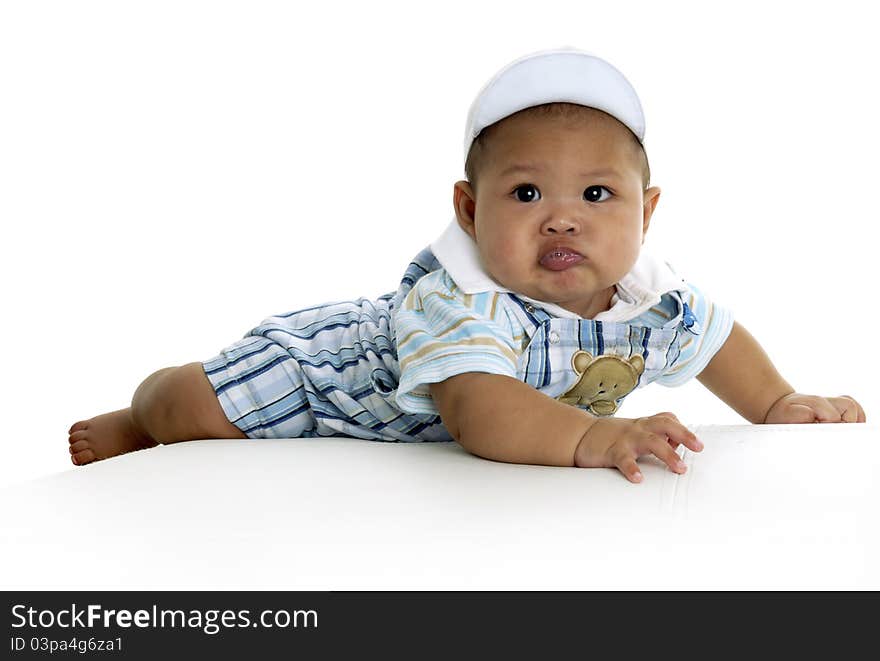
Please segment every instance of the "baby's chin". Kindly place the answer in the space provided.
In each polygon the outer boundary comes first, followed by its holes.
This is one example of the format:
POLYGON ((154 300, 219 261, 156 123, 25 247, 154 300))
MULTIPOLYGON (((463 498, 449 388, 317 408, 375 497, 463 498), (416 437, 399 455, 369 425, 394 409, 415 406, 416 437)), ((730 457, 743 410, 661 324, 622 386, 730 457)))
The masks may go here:
POLYGON ((536 286, 530 283, 523 283, 518 286, 503 286, 518 295, 547 303, 551 303, 572 311, 578 312, 577 308, 601 306, 607 303, 610 307, 610 299, 615 290, 614 285, 602 286, 591 286, 582 284, 569 286, 564 285, 551 287, 543 286, 536 286))
POLYGON ((609 286, 607 280, 586 264, 578 264, 560 271, 556 271, 539 266, 536 271, 518 282, 522 288, 543 294, 550 303, 549 298, 560 299, 567 297, 579 297, 590 296, 600 292, 609 286))
POLYGON ((615 290, 613 279, 616 273, 606 273, 593 263, 586 261, 560 271, 555 271, 536 264, 533 269, 497 269, 486 268, 486 272, 500 285, 515 294, 535 300, 558 305, 570 309, 569 305, 589 305, 596 297, 609 299, 615 290))

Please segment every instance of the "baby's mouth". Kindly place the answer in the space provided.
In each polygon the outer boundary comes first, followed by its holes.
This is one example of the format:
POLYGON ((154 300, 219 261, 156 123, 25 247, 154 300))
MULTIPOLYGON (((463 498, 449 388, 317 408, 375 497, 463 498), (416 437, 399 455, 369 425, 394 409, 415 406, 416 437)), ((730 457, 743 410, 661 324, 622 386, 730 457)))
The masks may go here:
POLYGON ((584 257, 575 251, 565 248, 557 248, 552 250, 541 258, 539 263, 546 268, 555 271, 561 271, 567 269, 584 260, 584 257))

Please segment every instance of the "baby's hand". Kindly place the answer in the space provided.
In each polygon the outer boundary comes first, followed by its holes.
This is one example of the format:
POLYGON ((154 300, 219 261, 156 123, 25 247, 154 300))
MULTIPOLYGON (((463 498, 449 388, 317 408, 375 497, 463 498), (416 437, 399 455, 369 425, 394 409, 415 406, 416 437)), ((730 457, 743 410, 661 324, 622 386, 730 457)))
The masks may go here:
POLYGON ((635 461, 642 455, 653 454, 668 465, 675 473, 685 473, 686 467, 674 449, 681 444, 694 451, 701 451, 704 445, 684 426, 680 423, 675 415, 667 412, 644 418, 635 419, 617 418, 598 418, 584 435, 575 452, 575 466, 580 467, 616 467, 632 482, 641 482, 642 476, 635 461))
POLYGON ((779 399, 770 409, 765 417, 764 424, 792 423, 865 422, 866 418, 863 408, 850 396, 830 397, 813 396, 796 393, 792 393, 779 399))

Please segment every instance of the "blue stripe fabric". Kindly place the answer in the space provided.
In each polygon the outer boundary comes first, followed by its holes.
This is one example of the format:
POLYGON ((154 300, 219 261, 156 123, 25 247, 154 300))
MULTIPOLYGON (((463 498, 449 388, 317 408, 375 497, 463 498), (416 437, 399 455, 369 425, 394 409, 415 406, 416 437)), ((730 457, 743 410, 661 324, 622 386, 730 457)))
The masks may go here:
POLYGON ((510 293, 488 292, 465 295, 426 247, 409 263, 397 290, 371 300, 365 298, 327 303, 268 317, 239 340, 202 363, 227 418, 250 438, 286 438, 342 435, 381 441, 411 442, 452 440, 431 398, 429 385, 466 372, 483 372, 516 377, 552 397, 560 397, 578 382, 571 356, 582 350, 594 357, 611 353, 627 359, 637 355, 645 359, 639 387, 655 380, 665 385, 680 385, 699 373, 726 340, 734 321, 730 312, 712 304, 695 286, 663 297, 660 303, 627 324, 556 318, 510 293))
POLYGON ((397 407, 394 400, 399 372, 391 319, 393 311, 415 282, 440 266, 429 250, 423 250, 409 265, 398 290, 371 300, 363 299, 330 303, 268 317, 238 341, 202 363, 227 418, 250 438, 287 438, 343 435, 382 441, 445 441, 452 440, 437 414, 406 414, 397 407))
POLYGON ((686 292, 682 295, 684 325, 688 326, 682 337, 680 344, 680 353, 657 380, 659 384, 669 387, 680 386, 699 375, 722 346, 729 336, 734 324, 734 317, 731 311, 715 303, 696 286, 688 281, 686 292))

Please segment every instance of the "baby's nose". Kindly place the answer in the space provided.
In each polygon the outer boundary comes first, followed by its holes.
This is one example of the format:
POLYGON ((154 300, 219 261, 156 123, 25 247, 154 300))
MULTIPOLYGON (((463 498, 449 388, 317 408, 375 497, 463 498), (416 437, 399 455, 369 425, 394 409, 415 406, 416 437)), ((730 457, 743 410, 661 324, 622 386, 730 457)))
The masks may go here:
POLYGON ((578 233, 580 229, 580 225, 578 221, 574 220, 567 216, 555 216, 546 220, 542 228, 545 233, 552 234, 563 234, 561 233, 571 234, 578 233))

